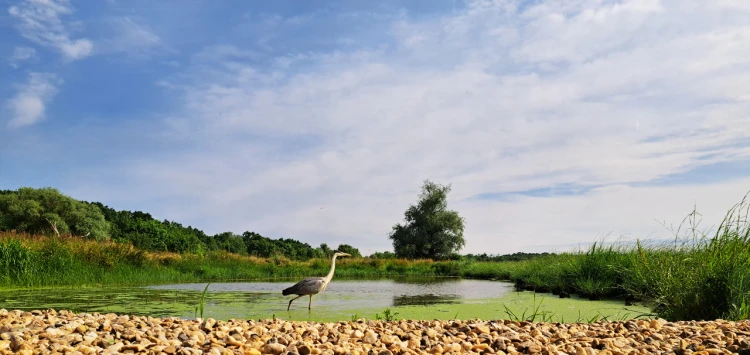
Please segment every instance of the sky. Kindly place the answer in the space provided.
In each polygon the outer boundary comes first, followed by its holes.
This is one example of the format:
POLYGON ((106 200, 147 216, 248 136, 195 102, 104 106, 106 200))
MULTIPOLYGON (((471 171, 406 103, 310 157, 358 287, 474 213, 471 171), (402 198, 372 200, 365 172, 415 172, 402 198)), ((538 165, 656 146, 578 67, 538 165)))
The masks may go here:
POLYGON ((314 246, 350 244, 366 254, 393 249, 387 235, 418 197, 424 179, 451 186, 447 206, 465 218, 465 246, 460 252, 497 254, 564 250, 606 238, 669 238, 685 216, 697 208, 707 233, 750 189, 750 1, 743 0, 536 0, 289 1, 3 0, 0 21, 0 189, 52 186, 77 199, 101 202, 115 209, 138 210, 213 233, 254 231, 271 238, 294 238, 314 246))

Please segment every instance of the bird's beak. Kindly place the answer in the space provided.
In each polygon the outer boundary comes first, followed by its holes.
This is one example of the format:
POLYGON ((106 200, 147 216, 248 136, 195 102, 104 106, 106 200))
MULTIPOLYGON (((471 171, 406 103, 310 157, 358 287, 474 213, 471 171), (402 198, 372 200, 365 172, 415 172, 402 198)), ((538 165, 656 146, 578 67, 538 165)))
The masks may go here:
POLYGON ((350 254, 346 253, 342 253, 343 256, 352 256, 350 254))

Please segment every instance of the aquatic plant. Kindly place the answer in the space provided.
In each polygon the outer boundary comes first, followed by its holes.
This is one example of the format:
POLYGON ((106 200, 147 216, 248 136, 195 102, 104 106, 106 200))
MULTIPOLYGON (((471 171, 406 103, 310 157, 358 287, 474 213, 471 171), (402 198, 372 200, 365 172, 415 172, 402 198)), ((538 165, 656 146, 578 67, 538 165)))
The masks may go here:
POLYGON ((541 304, 544 300, 544 295, 537 306, 536 301, 536 291, 533 294, 533 303, 534 307, 531 311, 527 317, 526 313, 529 309, 527 307, 520 316, 516 315, 507 305, 503 303, 503 306, 505 310, 505 314, 509 317, 510 320, 519 321, 525 321, 532 322, 536 321, 549 322, 553 319, 554 313, 547 311, 540 311, 541 304))
POLYGON ((383 317, 381 318, 379 313, 375 313, 375 318, 376 320, 380 320, 382 319, 388 322, 395 320, 395 316, 399 314, 398 312, 393 312, 390 308, 386 308, 383 312, 383 317))
POLYGON ((206 293, 208 288, 211 283, 208 283, 205 287, 199 299, 199 303, 195 308, 195 318, 203 318, 204 310, 205 299, 206 293))

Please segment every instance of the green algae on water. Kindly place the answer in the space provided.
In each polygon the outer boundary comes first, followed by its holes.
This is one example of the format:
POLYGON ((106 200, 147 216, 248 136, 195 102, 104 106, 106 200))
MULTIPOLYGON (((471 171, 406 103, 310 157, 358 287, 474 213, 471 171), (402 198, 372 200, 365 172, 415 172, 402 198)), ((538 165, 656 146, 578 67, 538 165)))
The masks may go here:
MULTIPOLYGON (((308 297, 302 297, 294 302, 288 312, 286 308, 290 297, 283 297, 279 291, 284 283, 266 283, 238 284, 244 287, 255 286, 251 291, 237 291, 230 288, 240 286, 230 283, 210 285, 204 299, 204 317, 224 320, 233 319, 279 319, 299 321, 347 321, 353 318, 384 319, 384 310, 389 309, 396 319, 432 320, 467 319, 531 319, 529 315, 536 314, 535 321, 572 322, 608 319, 617 320, 651 316, 648 308, 641 306, 625 306, 622 300, 591 301, 574 297, 562 299, 550 294, 535 294, 529 291, 515 292, 506 283, 489 281, 473 281, 442 280, 425 286, 424 291, 410 282, 384 284, 382 280, 373 281, 359 280, 337 283, 332 289, 313 297, 312 309, 308 311, 308 297), (497 295, 496 297, 478 298, 472 297, 472 293, 497 295), (459 289, 465 290, 469 288, 466 294, 458 295, 448 291, 459 289), (385 284, 392 295, 382 290, 385 284)), ((0 307, 7 309, 67 309, 76 312, 114 313, 190 319, 195 317, 195 308, 200 302, 205 283, 140 287, 41 288, 0 292, 0 307)))

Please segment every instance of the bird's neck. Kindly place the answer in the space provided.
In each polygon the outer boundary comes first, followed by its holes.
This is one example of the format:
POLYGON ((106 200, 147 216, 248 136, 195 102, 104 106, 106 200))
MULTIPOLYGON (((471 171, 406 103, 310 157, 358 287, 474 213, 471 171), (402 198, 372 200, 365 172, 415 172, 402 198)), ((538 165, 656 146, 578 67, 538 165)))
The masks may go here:
POLYGON ((331 281, 332 278, 334 274, 336 259, 337 256, 335 254, 332 259, 331 269, 330 270, 325 279, 326 279, 326 284, 331 281))

